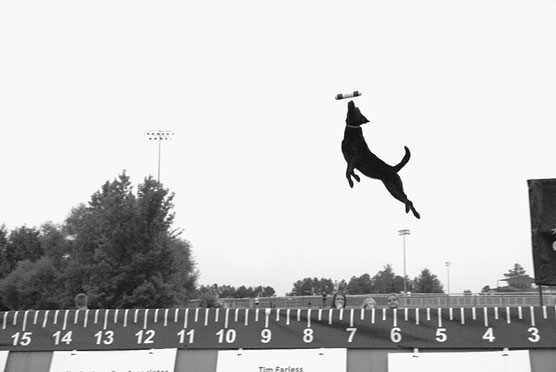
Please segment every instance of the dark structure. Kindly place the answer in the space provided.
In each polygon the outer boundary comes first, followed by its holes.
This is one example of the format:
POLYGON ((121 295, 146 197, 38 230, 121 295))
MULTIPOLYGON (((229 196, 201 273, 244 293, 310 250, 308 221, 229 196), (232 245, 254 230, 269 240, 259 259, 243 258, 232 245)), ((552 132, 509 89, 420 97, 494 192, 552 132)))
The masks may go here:
POLYGON ((547 285, 552 286, 556 285, 556 179, 537 179, 535 180, 528 180, 530 208, 533 258, 535 277, 535 283, 538 285, 547 285))

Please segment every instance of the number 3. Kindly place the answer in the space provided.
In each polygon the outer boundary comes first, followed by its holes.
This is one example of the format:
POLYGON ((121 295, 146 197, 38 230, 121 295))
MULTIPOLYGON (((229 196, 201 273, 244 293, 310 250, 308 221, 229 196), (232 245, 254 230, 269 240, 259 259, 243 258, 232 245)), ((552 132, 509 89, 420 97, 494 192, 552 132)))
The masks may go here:
POLYGON ((530 337, 527 339, 531 342, 538 342, 540 339, 539 330, 535 327, 530 327, 527 331, 531 333, 531 337, 530 337))

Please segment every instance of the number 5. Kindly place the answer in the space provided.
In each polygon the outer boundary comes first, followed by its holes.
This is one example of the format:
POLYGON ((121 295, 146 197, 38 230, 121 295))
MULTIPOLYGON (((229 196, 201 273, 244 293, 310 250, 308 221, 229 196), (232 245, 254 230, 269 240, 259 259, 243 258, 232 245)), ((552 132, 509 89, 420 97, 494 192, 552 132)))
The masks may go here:
POLYGON ((446 328, 438 328, 436 331, 436 341, 439 342, 445 342, 447 339, 446 328))

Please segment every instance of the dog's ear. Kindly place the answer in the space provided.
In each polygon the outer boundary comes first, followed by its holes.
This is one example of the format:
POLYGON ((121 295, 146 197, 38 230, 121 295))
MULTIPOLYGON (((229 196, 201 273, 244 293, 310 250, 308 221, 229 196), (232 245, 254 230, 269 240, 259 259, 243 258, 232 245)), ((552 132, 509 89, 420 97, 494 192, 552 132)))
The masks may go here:
POLYGON ((369 121, 366 117, 362 115, 359 109, 357 109, 359 116, 360 116, 361 124, 369 123, 369 121))
POLYGON ((362 115, 359 109, 355 106, 353 101, 348 102, 348 111, 346 120, 346 124, 351 125, 361 125, 369 122, 369 120, 362 115))

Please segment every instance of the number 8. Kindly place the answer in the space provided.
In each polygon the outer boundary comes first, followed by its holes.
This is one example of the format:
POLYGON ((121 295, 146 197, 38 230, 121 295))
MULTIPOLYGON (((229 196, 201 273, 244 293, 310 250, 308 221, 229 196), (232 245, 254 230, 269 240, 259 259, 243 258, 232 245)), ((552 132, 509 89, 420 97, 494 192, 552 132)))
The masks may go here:
POLYGON ((306 343, 311 343, 313 340, 313 330, 309 328, 308 328, 304 330, 304 332, 303 341, 306 343))

